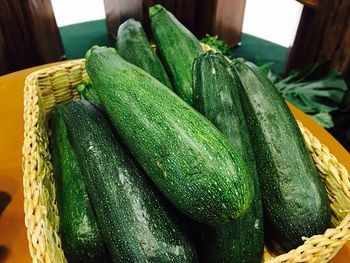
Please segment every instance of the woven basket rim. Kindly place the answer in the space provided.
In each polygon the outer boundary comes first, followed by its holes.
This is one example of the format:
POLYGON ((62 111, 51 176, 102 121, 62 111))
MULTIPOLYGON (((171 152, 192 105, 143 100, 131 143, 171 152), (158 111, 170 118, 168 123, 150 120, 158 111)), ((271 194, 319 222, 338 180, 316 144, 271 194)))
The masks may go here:
MULTIPOLYGON (((85 62, 85 58, 81 58, 79 59, 75 59, 64 61, 56 65, 52 65, 38 70, 34 71, 27 75, 25 82, 26 83, 29 81, 33 80, 37 77, 38 77, 44 73, 50 72, 61 68, 62 69, 69 67, 74 66, 78 63, 85 62)), ((27 86, 27 84, 24 85, 27 86)))

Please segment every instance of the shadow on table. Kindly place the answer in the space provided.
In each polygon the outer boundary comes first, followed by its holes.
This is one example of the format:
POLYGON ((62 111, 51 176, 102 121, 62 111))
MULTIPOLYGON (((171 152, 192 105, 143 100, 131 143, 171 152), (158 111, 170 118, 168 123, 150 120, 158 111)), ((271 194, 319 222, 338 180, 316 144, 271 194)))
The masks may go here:
POLYGON ((6 246, 1 245, 0 248, 0 262, 5 262, 7 257, 9 253, 9 251, 6 246))
MULTIPOLYGON (((11 197, 8 193, 1 191, 0 192, 0 216, 10 202, 11 201, 11 197)), ((9 253, 9 251, 7 247, 3 245, 0 245, 0 262, 5 262, 6 259, 9 253)))
POLYGON ((8 193, 1 191, 0 192, 0 217, 2 213, 10 202, 11 201, 11 197, 8 193))

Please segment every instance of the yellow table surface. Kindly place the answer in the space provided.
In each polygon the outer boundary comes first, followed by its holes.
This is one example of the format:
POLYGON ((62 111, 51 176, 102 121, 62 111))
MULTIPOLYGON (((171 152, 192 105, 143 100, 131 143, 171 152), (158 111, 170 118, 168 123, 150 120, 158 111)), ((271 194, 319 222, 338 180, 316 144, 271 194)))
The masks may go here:
MULTIPOLYGON (((22 155, 21 150, 23 138, 23 91, 25 79, 27 75, 36 70, 60 63, 52 63, 54 64, 45 65, 24 70, 13 73, 0 77, 0 192, 5 190, 11 197, 11 201, 0 217, 0 262, 17 263, 31 261, 27 241, 26 230, 24 224, 23 194, 22 179, 22 155)), ((324 144, 329 148, 331 153, 350 171, 350 154, 325 130, 310 118, 302 112, 291 105, 290 107, 295 117, 299 120, 324 144)), ((330 262, 335 263, 350 262, 350 242, 347 243, 330 262)))

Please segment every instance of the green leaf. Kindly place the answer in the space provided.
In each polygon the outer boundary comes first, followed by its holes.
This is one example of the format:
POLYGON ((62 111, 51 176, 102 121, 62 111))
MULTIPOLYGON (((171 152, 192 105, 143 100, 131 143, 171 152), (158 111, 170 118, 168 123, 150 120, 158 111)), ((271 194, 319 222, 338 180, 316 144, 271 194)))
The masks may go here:
POLYGON ((280 92, 283 97, 306 113, 314 114, 324 112, 329 112, 335 110, 337 110, 339 105, 342 101, 347 88, 347 86, 344 80, 340 79, 338 74, 336 74, 332 70, 328 75, 318 80, 301 82, 304 78, 297 72, 293 72, 287 77, 275 83, 276 89, 280 92))
POLYGON ((207 34, 207 35, 199 41, 210 46, 221 52, 224 55, 228 57, 230 57, 230 49, 226 42, 225 42, 217 37, 219 36, 211 36, 207 34))
POLYGON ((328 113, 318 113, 314 115, 311 115, 312 118, 322 126, 328 129, 334 127, 334 123, 330 114, 328 113))
POLYGON ((274 75, 269 73, 267 75, 281 95, 281 96, 304 112, 308 114, 324 127, 326 128, 330 128, 334 126, 331 114, 331 112, 339 110, 340 106, 344 104, 344 96, 348 89, 348 88, 345 82, 335 70, 333 70, 324 75, 324 63, 320 62, 310 66, 304 72, 293 70, 286 78, 277 77, 274 75))

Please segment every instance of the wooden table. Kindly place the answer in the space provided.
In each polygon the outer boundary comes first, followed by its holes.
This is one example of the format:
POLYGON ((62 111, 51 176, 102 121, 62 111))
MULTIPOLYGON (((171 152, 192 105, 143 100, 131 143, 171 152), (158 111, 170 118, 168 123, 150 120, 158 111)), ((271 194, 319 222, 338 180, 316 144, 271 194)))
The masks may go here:
MULTIPOLYGON (((1 122, 0 129, 0 192, 5 190, 11 197, 11 201, 4 211, 0 218, 0 262, 17 263, 31 261, 27 243, 26 230, 24 224, 23 200, 21 151, 23 136, 23 89, 26 76, 32 72, 45 67, 59 63, 49 64, 20 71, 0 77, 0 118, 1 122)), ((326 145, 342 164, 350 171, 350 155, 327 131, 322 128, 309 117, 294 107, 291 106, 293 113, 322 143, 326 145)), ((350 242, 348 242, 331 262, 333 263, 350 262, 350 242)))

